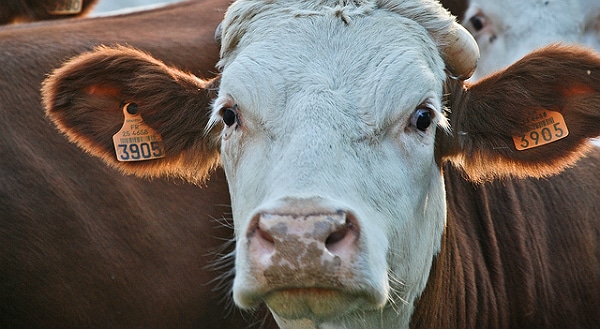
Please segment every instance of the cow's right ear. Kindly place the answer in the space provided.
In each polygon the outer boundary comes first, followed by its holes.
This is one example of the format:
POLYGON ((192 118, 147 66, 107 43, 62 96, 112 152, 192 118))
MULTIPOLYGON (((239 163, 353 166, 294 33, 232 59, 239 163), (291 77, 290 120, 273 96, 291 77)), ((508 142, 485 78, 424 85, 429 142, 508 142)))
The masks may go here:
POLYGON ((210 105, 216 91, 217 79, 206 81, 168 66, 147 54, 127 47, 100 47, 92 51, 75 57, 53 72, 43 83, 42 96, 47 115, 70 140, 88 152, 102 159, 108 164, 121 170, 125 173, 145 177, 170 176, 182 177, 192 181, 202 181, 219 162, 219 147, 218 128, 205 132, 210 113, 210 105), (122 127, 130 130, 124 135, 133 139, 122 140, 139 144, 135 146, 126 144, 119 146, 113 141, 113 137, 122 127), (124 119, 128 113, 124 112, 125 104, 137 104, 135 115, 136 120, 124 126, 124 119), (149 160, 140 160, 151 154, 163 157, 149 160), (142 121, 149 129, 136 130, 137 126, 142 121), (156 142, 161 139, 165 149, 159 150, 156 142), (123 153, 120 161, 116 154, 116 150, 123 153), (146 141, 148 145, 140 145, 146 141))

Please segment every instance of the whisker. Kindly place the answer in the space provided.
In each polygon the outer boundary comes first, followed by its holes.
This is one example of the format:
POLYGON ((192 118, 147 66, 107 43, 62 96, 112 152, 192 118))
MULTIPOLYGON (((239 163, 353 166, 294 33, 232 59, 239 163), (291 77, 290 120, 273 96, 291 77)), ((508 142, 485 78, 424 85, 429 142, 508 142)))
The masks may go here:
POLYGON ((230 229, 234 229, 233 219, 231 218, 227 218, 223 216, 220 218, 218 218, 211 216, 211 221, 215 222, 218 226, 222 226, 230 229))
POLYGON ((399 308, 398 302, 404 305, 410 305, 407 299, 403 297, 403 292, 405 292, 407 287, 406 282, 396 277, 394 273, 389 268, 388 272, 388 276, 390 284, 390 289, 388 299, 392 308, 398 313, 400 311, 396 308, 399 308))

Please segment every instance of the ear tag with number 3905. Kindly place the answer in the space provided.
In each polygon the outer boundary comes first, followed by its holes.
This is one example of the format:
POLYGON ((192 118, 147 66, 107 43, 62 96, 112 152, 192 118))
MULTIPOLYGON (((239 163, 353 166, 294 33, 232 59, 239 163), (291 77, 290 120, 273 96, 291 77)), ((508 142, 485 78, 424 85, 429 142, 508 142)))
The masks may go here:
POLYGON ((124 123, 120 131, 113 135, 114 148, 115 148, 117 159, 124 162, 131 161, 141 161, 162 158, 165 156, 165 152, 163 142, 159 133, 144 122, 140 114, 138 113, 137 104, 133 103, 128 103, 123 107, 124 123))
POLYGON ((536 112, 528 123, 528 131, 520 136, 513 136, 514 144, 517 150, 525 150, 541 146, 567 137, 569 133, 566 123, 561 113, 548 110, 542 110, 536 112))

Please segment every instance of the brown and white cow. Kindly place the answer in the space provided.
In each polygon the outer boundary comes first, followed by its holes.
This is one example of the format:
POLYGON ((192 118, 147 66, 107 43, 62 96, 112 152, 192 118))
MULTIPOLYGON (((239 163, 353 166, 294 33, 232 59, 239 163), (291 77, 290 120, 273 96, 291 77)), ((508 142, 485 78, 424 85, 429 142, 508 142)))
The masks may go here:
POLYGON ((0 328, 74 328, 135 327, 164 328, 188 327, 213 328, 242 328, 261 325, 265 314, 247 315, 235 310, 229 297, 232 261, 218 268, 219 254, 229 254, 233 230, 221 224, 231 217, 227 184, 221 170, 212 174, 210 182, 200 188, 177 180, 148 180, 122 176, 119 172, 109 169, 100 161, 83 153, 58 132, 45 116, 39 93, 42 80, 66 59, 101 44, 124 43, 143 49, 165 61, 201 76, 209 77, 214 74, 219 48, 214 41, 214 32, 229 2, 207 0, 180 4, 156 10, 115 17, 44 22, 28 25, 7 26, 0 29, 0 196, 0 328))
POLYGON ((99 0, 4 0, 0 5, 0 25, 6 24, 19 23, 75 17, 81 17, 87 15, 94 7, 99 0))
POLYGON ((222 25, 221 78, 207 82, 128 47, 102 47, 73 59, 44 82, 43 99, 49 118, 79 146, 127 174, 178 177, 201 183, 218 163, 225 169, 230 191, 236 238, 236 264, 233 294, 237 305, 250 309, 265 301, 281 326, 356 327, 599 327, 599 150, 586 140, 599 135, 599 58, 596 53, 577 47, 550 46, 527 56, 507 69, 471 86, 448 76, 468 78, 477 57, 472 40, 437 3, 429 1, 296 1, 244 0, 232 4, 222 25), (165 156, 143 162, 119 162, 115 153, 124 159, 165 156), (145 128, 123 136, 129 120, 145 128))

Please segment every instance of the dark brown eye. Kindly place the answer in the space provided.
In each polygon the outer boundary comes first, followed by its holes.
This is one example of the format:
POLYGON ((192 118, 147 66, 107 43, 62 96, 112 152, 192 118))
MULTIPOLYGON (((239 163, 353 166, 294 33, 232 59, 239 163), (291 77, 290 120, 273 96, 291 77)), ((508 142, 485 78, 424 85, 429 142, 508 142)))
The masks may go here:
POLYGON ((224 108, 221 115, 224 123, 227 127, 234 125, 237 121, 237 114, 234 108, 224 108))
POLYGON ((473 27, 474 27, 475 31, 479 31, 483 29, 484 27, 485 21, 483 17, 479 15, 472 16, 469 20, 473 27))
POLYGON ((412 118, 412 125, 414 125, 418 130, 422 131, 426 131, 431 124, 432 122, 432 114, 430 109, 426 108, 418 108, 414 114, 412 118))

